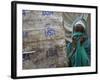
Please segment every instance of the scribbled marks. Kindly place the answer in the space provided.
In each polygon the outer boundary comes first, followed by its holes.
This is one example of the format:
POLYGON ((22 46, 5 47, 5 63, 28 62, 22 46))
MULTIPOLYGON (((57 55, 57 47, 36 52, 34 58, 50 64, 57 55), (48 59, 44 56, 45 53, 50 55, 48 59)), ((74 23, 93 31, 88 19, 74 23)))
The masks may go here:
POLYGON ((22 15, 25 16, 26 16, 26 10, 22 10, 22 15))
POLYGON ((53 11, 42 11, 42 15, 45 16, 49 16, 53 15, 53 11))
POLYGON ((55 28, 54 30, 50 24, 46 24, 45 28, 46 26, 45 35, 47 37, 51 37, 55 35, 56 33, 55 28))
POLYGON ((51 37, 55 35, 55 30, 52 28, 47 28, 46 36, 51 37))
POLYGON ((49 48, 47 51, 46 57, 47 55, 47 57, 51 57, 58 56, 57 52, 58 54, 57 49, 58 48, 49 48))
POLYGON ((28 36, 28 32, 24 31, 23 32, 23 38, 26 38, 28 36))

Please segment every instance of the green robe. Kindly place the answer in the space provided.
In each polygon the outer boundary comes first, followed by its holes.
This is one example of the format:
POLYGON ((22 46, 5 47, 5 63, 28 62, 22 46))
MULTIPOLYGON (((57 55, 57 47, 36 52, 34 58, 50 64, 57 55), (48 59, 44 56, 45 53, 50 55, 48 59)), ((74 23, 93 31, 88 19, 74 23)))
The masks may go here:
POLYGON ((90 49, 89 48, 91 47, 87 46, 89 47, 85 47, 89 44, 85 44, 88 43, 87 40, 82 44, 80 42, 79 37, 83 35, 84 34, 76 33, 75 33, 72 35, 76 37, 77 35, 77 40, 78 38, 77 43, 75 49, 73 48, 72 43, 69 43, 67 46, 67 54, 69 59, 69 63, 71 67, 75 67, 84 66, 89 66, 90 64, 90 49))

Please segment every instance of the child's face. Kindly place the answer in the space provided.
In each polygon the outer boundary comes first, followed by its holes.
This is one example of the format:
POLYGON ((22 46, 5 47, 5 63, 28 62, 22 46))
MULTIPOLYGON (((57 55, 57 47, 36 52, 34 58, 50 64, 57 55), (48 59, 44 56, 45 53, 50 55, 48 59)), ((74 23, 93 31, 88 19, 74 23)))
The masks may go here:
POLYGON ((77 24, 75 28, 75 32, 82 32, 83 34, 84 30, 84 29, 82 25, 81 24, 77 24))

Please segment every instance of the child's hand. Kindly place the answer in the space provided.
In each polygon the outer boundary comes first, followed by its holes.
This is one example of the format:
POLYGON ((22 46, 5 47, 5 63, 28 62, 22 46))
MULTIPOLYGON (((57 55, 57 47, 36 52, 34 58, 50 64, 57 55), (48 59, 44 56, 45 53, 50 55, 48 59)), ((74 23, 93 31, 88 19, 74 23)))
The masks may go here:
POLYGON ((84 37, 80 37, 80 43, 82 44, 85 40, 85 38, 84 37))

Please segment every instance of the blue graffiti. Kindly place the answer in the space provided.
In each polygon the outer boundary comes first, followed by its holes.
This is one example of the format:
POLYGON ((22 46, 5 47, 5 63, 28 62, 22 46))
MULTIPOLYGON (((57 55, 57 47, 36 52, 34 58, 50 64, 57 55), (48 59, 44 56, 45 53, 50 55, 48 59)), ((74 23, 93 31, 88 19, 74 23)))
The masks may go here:
POLYGON ((55 30, 51 28, 47 28, 47 29, 45 33, 47 37, 51 37, 55 35, 55 30))
POLYGON ((48 16, 53 15, 53 12, 51 11, 42 11, 42 15, 44 16, 48 16))
POLYGON ((26 16, 26 11, 24 9, 22 12, 22 15, 26 16))
POLYGON ((28 32, 23 32, 23 38, 26 38, 28 36, 28 32))

